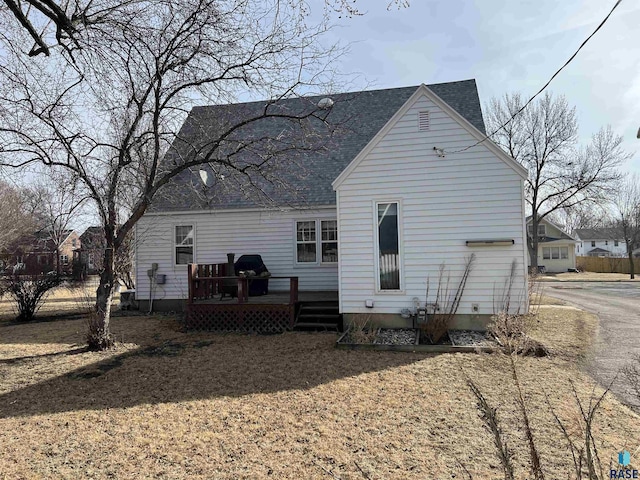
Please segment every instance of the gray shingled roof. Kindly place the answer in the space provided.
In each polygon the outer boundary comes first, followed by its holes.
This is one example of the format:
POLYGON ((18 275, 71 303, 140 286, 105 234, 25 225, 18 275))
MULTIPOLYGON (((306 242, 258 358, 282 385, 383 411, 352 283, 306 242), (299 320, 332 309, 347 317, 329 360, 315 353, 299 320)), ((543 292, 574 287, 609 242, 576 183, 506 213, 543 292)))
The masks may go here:
MULTIPOLYGON (((184 172, 160 190, 152 204, 150 211, 168 211, 256 207, 271 203, 283 206, 315 206, 335 204, 335 195, 331 183, 410 97, 419 86, 330 95, 335 104, 327 113, 326 124, 314 118, 299 122, 281 119, 267 118, 253 122, 230 137, 230 142, 220 149, 219 158, 223 158, 242 142, 252 141, 254 145, 233 159, 240 165, 253 163, 264 151, 285 150, 269 162, 264 175, 251 175, 252 186, 244 176, 222 168, 209 176, 216 179, 206 188, 200 180, 199 167, 184 172), (286 148, 287 144, 306 147, 307 151, 293 151, 286 148)), ((248 103, 195 107, 190 112, 175 141, 163 161, 167 164, 179 164, 197 154, 199 148, 218 137, 225 127, 246 118, 254 118, 264 109, 267 101, 248 103)), ((437 95, 483 133, 485 129, 475 79, 427 86, 437 95)), ((323 96, 285 99, 270 107, 279 111, 298 115, 315 107, 323 96)))
POLYGON ((613 227, 608 228, 590 229, 576 229, 574 233, 580 240, 619 240, 623 239, 623 233, 621 229, 613 227))

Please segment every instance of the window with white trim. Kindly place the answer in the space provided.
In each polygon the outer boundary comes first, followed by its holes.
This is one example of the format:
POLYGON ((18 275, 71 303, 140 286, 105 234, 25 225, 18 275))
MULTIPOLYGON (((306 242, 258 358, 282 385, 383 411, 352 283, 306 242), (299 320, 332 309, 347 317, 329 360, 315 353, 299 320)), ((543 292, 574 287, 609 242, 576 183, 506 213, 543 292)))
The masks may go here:
POLYGON ((619 246, 619 242, 618 240, 614 240, 614 246, 617 247, 619 246))
POLYGON ((315 220, 310 221, 296 221, 296 259, 297 263, 317 263, 317 247, 316 224, 315 220))
POLYGON ((388 291, 401 290, 400 274, 399 233, 399 222, 398 218, 399 210, 399 204, 396 202, 384 203, 376 203, 377 217, 377 256, 379 276, 378 280, 379 284, 379 290, 384 290, 388 291))
MULTIPOLYGON (((546 225, 544 224, 538 224, 538 236, 542 236, 542 237, 546 236, 546 225)), ((529 236, 532 236, 533 232, 533 226, 530 222, 527 226, 529 236)))
POLYGON ((553 260, 558 259, 568 259, 568 247, 543 247, 543 259, 549 259, 553 260))
POLYGON ((337 220, 321 220, 321 252, 322 256, 321 259, 322 263, 337 263, 338 259, 338 246, 337 239, 338 241, 337 220))
POLYGON ((596 246, 596 242, 595 241, 591 241, 591 247, 595 247, 596 246))
POLYGON ((185 265, 193 262, 194 254, 194 225, 180 225, 175 227, 174 243, 175 255, 175 265, 185 265))
POLYGON ((68 255, 62 254, 60 256, 60 263, 63 265, 68 265, 69 260, 68 255))

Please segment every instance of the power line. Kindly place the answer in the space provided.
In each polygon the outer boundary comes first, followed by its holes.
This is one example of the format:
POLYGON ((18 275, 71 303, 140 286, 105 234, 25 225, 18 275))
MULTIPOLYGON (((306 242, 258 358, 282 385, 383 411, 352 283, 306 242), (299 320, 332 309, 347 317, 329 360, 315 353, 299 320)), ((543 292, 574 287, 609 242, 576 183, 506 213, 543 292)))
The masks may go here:
POLYGON ((502 129, 507 125, 517 116, 540 94, 544 91, 561 71, 570 64, 580 51, 595 34, 599 31, 622 1, 623 0, 617 0, 615 4, 607 15, 592 33, 587 37, 573 54, 551 77, 538 92, 534 95, 514 114, 510 118, 494 131, 475 143, 462 149, 454 151, 445 151, 446 154, 454 154, 463 152, 472 148, 482 143, 502 129))

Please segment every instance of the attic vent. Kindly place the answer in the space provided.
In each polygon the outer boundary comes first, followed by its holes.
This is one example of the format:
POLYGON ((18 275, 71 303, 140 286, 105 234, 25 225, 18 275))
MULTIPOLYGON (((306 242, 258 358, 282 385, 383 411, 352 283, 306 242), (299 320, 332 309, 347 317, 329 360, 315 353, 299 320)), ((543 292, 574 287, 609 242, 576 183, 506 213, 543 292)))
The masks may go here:
POLYGON ((422 111, 418 113, 418 125, 419 131, 428 131, 430 126, 429 116, 429 112, 427 111, 422 111))

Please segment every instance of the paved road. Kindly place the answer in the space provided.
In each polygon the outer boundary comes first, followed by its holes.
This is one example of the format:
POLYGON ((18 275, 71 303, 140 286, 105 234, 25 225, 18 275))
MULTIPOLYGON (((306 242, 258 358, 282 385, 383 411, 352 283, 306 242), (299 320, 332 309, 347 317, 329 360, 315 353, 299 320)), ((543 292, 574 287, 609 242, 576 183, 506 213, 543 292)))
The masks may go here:
MULTIPOLYGON (((545 282, 544 295, 555 297, 577 307, 595 314, 600 318, 600 326, 593 358, 587 362, 586 367, 590 374, 604 385, 608 385, 618 372, 627 365, 634 356, 640 356, 640 282, 545 282)), ((624 401, 636 408, 640 407, 638 399, 630 394, 623 375, 620 375, 612 388, 613 392, 624 401)))

